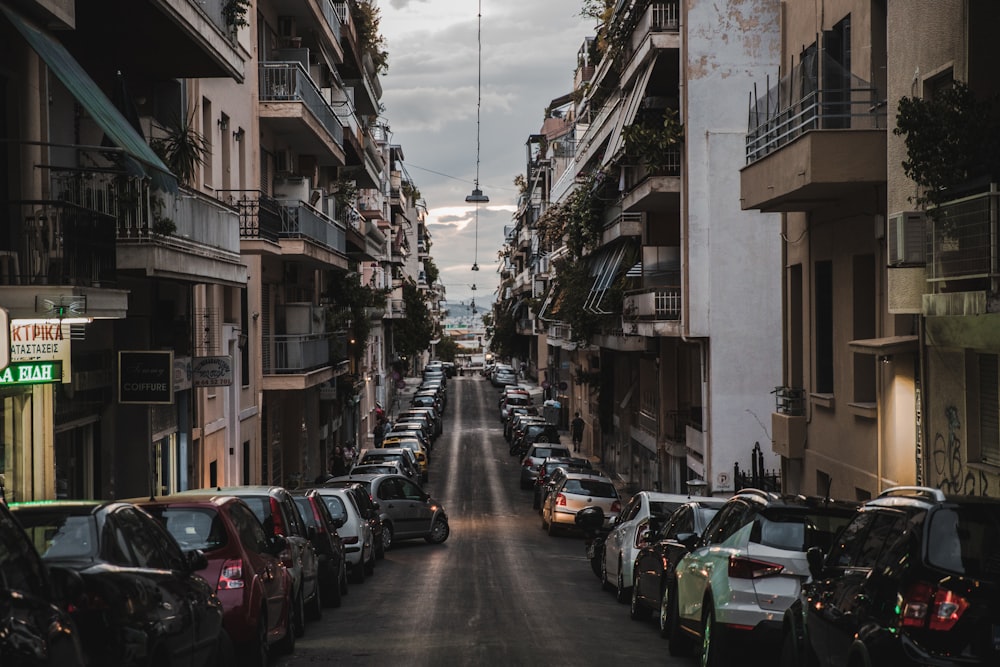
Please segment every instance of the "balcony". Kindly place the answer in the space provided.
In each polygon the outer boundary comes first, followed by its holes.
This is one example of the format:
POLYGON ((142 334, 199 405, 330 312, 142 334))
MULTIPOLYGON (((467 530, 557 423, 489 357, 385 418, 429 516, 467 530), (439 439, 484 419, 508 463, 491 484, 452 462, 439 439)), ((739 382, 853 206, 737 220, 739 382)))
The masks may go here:
POLYGON ((808 211, 835 201, 858 199, 870 193, 872 186, 886 183, 886 116, 881 97, 873 87, 813 91, 791 104, 780 108, 770 96, 764 101, 758 100, 750 113, 751 123, 746 140, 746 165, 741 172, 741 208, 768 212, 808 211))
POLYGON ((297 256, 318 268, 335 267, 348 270, 346 240, 346 230, 343 222, 334 220, 305 202, 292 200, 276 200, 285 212, 282 218, 283 225, 279 240, 283 255, 297 256))
POLYGON ((772 431, 773 435, 772 450, 776 453, 786 458, 802 459, 804 453, 805 443, 807 438, 806 395, 804 389, 789 387, 776 387, 773 392, 776 397, 776 408, 772 416, 772 431))
POLYGON ((951 201, 938 207, 927 216, 928 257, 925 274, 930 293, 923 296, 924 315, 976 315, 996 311, 991 307, 989 295, 995 294, 1000 286, 1000 260, 997 255, 1000 214, 1000 192, 996 184, 990 184, 981 192, 951 201))
POLYGON ((665 167, 653 171, 642 165, 625 166, 624 175, 625 194, 622 200, 622 210, 631 213, 655 210, 678 210, 680 201, 682 157, 680 147, 665 152, 665 167))
POLYGON ((271 0, 269 8, 283 20, 291 21, 294 35, 315 42, 315 46, 329 54, 334 62, 338 63, 343 60, 343 51, 341 45, 341 31, 343 22, 334 2, 330 0, 271 0))
POLYGON ((277 325, 278 333, 263 336, 261 358, 263 370, 265 390, 289 390, 302 389, 315 386, 347 372, 346 336, 343 332, 329 331, 327 327, 324 307, 308 303, 289 303, 276 307, 274 324, 265 313, 265 330, 277 325))
POLYGON ((681 45, 680 28, 680 10, 678 0, 670 0, 658 2, 650 2, 638 19, 630 40, 627 44, 624 59, 627 64, 622 75, 622 81, 631 81, 643 64, 658 52, 664 50, 679 50, 681 45))
POLYGON ((113 72, 121 67, 123 56, 127 59, 130 72, 142 72, 152 79, 197 78, 230 78, 242 83, 245 77, 244 51, 237 39, 238 34, 225 20, 223 10, 228 0, 159 0, 155 2, 137 2, 133 0, 111 0, 99 3, 76 3, 76 30, 60 31, 60 37, 70 51, 87 63, 92 70, 113 72))
POLYGON ((298 60, 283 62, 262 62, 259 66, 259 106, 261 123, 275 132, 296 153, 315 155, 320 166, 343 166, 345 162, 343 127, 332 107, 325 100, 321 92, 298 60))
POLYGON ((604 226, 601 244, 606 245, 622 237, 642 237, 644 230, 644 216, 642 212, 630 213, 624 213, 619 211, 613 214, 604 226))
POLYGON ((671 286, 664 285, 625 292, 623 299, 622 330, 629 334, 648 337, 663 336, 675 336, 680 334, 683 300, 682 291, 678 274, 675 280, 676 284, 671 286))
POLYGON ((391 319, 402 319, 406 317, 406 313, 404 299, 399 298, 388 299, 387 303, 386 318, 391 319))

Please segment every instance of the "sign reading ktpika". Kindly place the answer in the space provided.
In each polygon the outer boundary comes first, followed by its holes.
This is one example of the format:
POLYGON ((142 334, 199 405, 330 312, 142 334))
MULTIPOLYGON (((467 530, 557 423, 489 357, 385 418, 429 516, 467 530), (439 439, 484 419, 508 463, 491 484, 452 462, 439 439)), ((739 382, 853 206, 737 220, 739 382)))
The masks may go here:
POLYGON ((119 404, 173 404, 173 372, 174 368, 172 351, 119 351, 119 390, 118 394, 119 404))
POLYGON ((56 381, 71 382, 71 342, 70 325, 58 322, 16 319, 10 322, 10 361, 15 362, 44 361, 56 361, 61 362, 64 377, 56 381))

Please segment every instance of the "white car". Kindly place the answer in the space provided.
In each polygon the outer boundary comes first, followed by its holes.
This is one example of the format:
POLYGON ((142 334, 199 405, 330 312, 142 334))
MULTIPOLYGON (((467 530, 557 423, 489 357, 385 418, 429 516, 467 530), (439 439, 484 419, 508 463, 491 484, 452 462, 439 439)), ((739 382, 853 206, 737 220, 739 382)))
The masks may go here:
POLYGON ((560 530, 566 528, 575 528, 577 512, 587 507, 595 506, 603 509, 607 522, 613 522, 619 513, 621 508, 618 493, 611 479, 595 471, 588 473, 567 473, 547 496, 542 508, 542 527, 547 530, 549 535, 553 536, 560 530))
POLYGON ((651 529, 650 524, 651 520, 662 525, 679 506, 693 499, 687 495, 641 491, 632 497, 605 540, 602 573, 602 582, 606 587, 614 586, 617 600, 623 603, 629 601, 629 594, 633 580, 633 566, 634 560, 640 549, 646 544, 643 540, 644 533, 651 529))
POLYGON ((345 548, 345 556, 351 578, 354 583, 363 583, 366 574, 371 574, 374 568, 375 557, 374 548, 374 540, 369 523, 361 517, 361 513, 348 489, 343 488, 317 487, 316 492, 321 496, 335 521, 345 523, 337 529, 345 548))

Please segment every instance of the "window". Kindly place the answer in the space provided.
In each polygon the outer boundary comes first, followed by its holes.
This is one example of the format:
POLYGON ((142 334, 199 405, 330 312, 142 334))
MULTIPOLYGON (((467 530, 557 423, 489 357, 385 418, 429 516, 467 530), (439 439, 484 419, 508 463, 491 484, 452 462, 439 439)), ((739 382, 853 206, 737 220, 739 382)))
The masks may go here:
POLYGON ((261 523, 243 503, 234 503, 230 506, 229 514, 242 543, 248 550, 260 553, 265 552, 268 546, 268 539, 261 523))
MULTIPOLYGON (((116 532, 121 542, 131 548, 124 552, 129 559, 128 563, 139 567, 159 569, 172 569, 173 564, 159 548, 157 542, 159 537, 153 529, 160 527, 155 522, 145 519, 135 510, 131 508, 122 508, 114 513, 113 521, 116 532)), ((110 518, 108 523, 113 523, 110 518)))
POLYGON ((752 519, 753 513, 749 505, 741 500, 735 500, 726 505, 710 526, 706 534, 708 543, 716 544, 724 542, 752 519))
POLYGON ((47 591, 41 563, 31 544, 21 533, 17 524, 4 510, 0 515, 0 589, 34 593, 38 595, 46 595, 47 591))
POLYGON ((865 512, 860 514, 846 526, 831 549, 826 561, 829 566, 836 567, 848 567, 856 558, 868 529, 875 517, 875 512, 865 512))
MULTIPOLYGON (((855 340, 869 339, 876 337, 876 272, 874 254, 853 256, 853 336, 855 340)), ((876 361, 870 354, 854 353, 854 393, 853 401, 857 403, 867 403, 874 404, 876 400, 876 361)))
POLYGON ((203 182, 207 187, 212 185, 213 162, 212 160, 213 150, 213 138, 215 130, 211 101, 203 97, 202 100, 202 135, 204 139, 205 152, 202 154, 203 182))
POLYGON ((816 381, 815 392, 823 394, 832 394, 834 390, 834 334, 833 311, 833 266, 831 261, 817 261, 814 268, 815 310, 815 351, 816 381))

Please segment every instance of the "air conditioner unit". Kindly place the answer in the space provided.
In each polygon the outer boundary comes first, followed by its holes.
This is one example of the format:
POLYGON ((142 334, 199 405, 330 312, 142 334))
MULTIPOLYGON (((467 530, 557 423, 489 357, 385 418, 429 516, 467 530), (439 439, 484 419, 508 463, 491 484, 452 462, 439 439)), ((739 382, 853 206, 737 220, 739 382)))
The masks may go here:
POLYGON ((275 172, 280 174, 282 173, 287 174, 295 172, 294 153, 289 149, 281 149, 274 154, 275 166, 275 172))
POLYGON ((926 264, 926 220, 924 212, 914 211, 892 213, 888 218, 887 227, 888 264, 895 267, 904 266, 922 266, 926 264))

